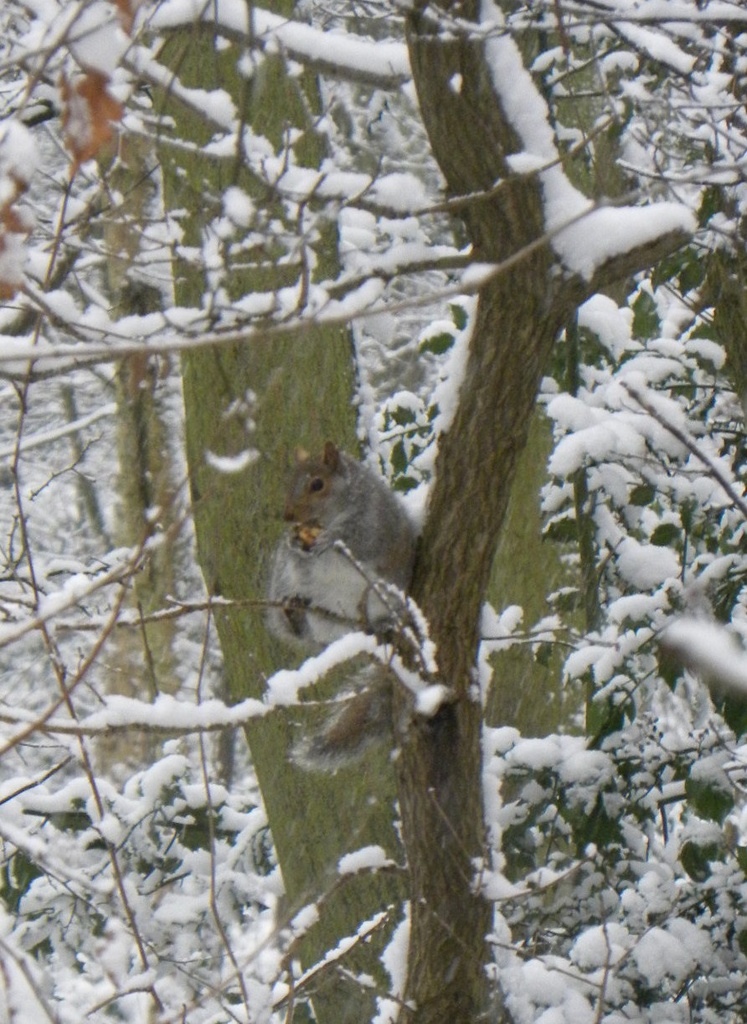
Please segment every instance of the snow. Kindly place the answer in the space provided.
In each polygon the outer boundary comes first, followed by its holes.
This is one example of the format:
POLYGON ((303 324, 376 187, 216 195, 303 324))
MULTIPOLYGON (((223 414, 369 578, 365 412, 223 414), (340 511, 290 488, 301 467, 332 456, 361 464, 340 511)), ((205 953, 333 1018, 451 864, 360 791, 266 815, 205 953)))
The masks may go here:
MULTIPOLYGON (((575 223, 558 231, 551 243, 567 267, 589 281, 597 270, 614 257, 646 245, 670 234, 693 235, 697 227, 696 218, 688 208, 680 204, 662 201, 643 207, 602 207, 586 213, 575 223)), ((547 203, 547 191, 546 187, 546 209, 548 213, 548 230, 555 230, 559 225, 572 219, 568 214, 568 208, 562 197, 547 203)))
POLYGON ((673 577, 680 576, 680 565, 678 555, 667 547, 639 543, 634 537, 627 537, 621 542, 617 554, 619 567, 627 582, 636 589, 645 590, 658 585, 673 577))
POLYGON ((526 152, 519 152, 506 156, 506 163, 512 172, 521 175, 533 174, 543 169, 547 166, 546 161, 542 156, 526 152))
POLYGON ((332 668, 364 653, 374 654, 378 647, 378 642, 375 637, 359 632, 352 632, 341 637, 332 643, 319 654, 309 658, 296 670, 279 670, 267 681, 266 698, 269 705, 291 705, 297 702, 299 690, 311 685, 327 674, 332 668))
POLYGON ((253 449, 246 449, 241 452, 232 456, 221 456, 209 450, 206 450, 205 457, 206 464, 217 471, 223 474, 234 474, 242 472, 260 458, 260 453, 253 449))
POLYGON ((547 407, 548 415, 562 424, 565 430, 570 431, 556 446, 549 460, 548 468, 551 473, 567 477, 588 462, 600 461, 621 454, 642 456, 645 452, 645 439, 633 417, 628 418, 610 415, 607 410, 594 408, 588 402, 564 393, 551 400, 547 407))
POLYGON ((70 27, 68 35, 68 44, 70 51, 83 69, 100 73, 108 78, 112 76, 132 42, 121 27, 115 5, 101 0, 94 1, 79 9, 70 27))
MULTIPOLYGON (((468 317, 467 327, 457 333, 446 360, 442 368, 438 382, 433 391, 433 402, 439 408, 433 426, 434 432, 437 436, 448 431, 458 407, 462 385, 465 378, 469 354, 469 347, 477 300, 465 297, 464 302, 468 317)), ((449 324, 449 332, 453 331, 455 325, 449 324)))
POLYGON ((43 446, 82 430, 100 420, 112 417, 117 412, 117 404, 112 402, 107 404, 85 416, 80 417, 66 425, 32 434, 23 434, 17 444, 0 447, 0 459, 13 456, 17 450, 24 452, 34 448, 43 446))
POLYGON ((633 311, 629 308, 621 308, 608 296, 597 294, 580 306, 577 313, 578 327, 588 329, 598 336, 614 359, 618 359, 633 346, 640 347, 640 343, 632 341, 633 311))
POLYGON ((338 873, 341 875, 354 874, 361 871, 369 871, 391 866, 393 863, 381 846, 371 845, 345 855, 338 862, 338 873))
MULTIPOLYGON (((218 750, 229 730, 283 728, 301 688, 349 658, 390 660, 392 650, 361 634, 269 682, 267 698, 229 705, 213 696, 221 682, 218 650, 205 642, 209 619, 196 567, 178 579, 163 608, 176 632, 166 679, 182 690, 149 703, 107 693, 112 676, 142 681, 146 651, 138 608, 113 606, 120 593, 138 591, 151 566, 131 550, 115 555, 82 510, 79 483, 96 489, 110 536, 122 517, 113 488, 116 359, 124 353, 158 353, 154 397, 168 396, 167 440, 180 445, 178 362, 166 353, 193 346, 272 344, 299 323, 381 312, 369 327, 389 359, 387 388, 426 436, 440 357, 424 380, 416 342, 442 329, 445 311, 416 306, 480 286, 497 268, 477 265, 464 274, 403 273, 407 265, 470 259, 454 243, 446 219, 417 216, 439 185, 424 153, 382 154, 382 174, 374 176, 379 115, 399 118, 406 51, 258 11, 252 87, 261 85, 265 50, 312 54, 313 68, 381 76, 395 89, 386 96, 325 81, 320 127, 331 148, 322 169, 297 167, 293 151, 280 147, 239 124, 229 93, 183 88, 177 66, 158 62, 163 39, 146 37, 123 56, 121 72, 187 103, 205 126, 206 151, 215 162, 243 158, 249 174, 277 198, 286 220, 235 186, 211 195, 206 237, 184 244, 192 210, 149 209, 144 251, 133 260, 134 279, 157 285, 165 299, 161 312, 127 317, 105 291, 110 209, 127 202, 108 177, 103 206, 99 171, 90 163, 73 183, 47 156, 35 178, 33 138, 56 139, 55 119, 2 144, 16 130, 6 117, 0 131, 0 205, 26 183, 38 223, 29 243, 6 249, 11 266, 25 270, 30 286, 0 312, 0 353, 14 372, 39 371, 27 392, 3 385, 0 457, 23 456, 0 490, 7 554, 0 606, 3 653, 0 679, 4 743, 25 742, 3 758, 1 827, 7 880, 23 887, 18 913, 2 920, 3 1011, 14 1021, 45 1016, 44 999, 65 1022, 114 1016, 136 1024, 157 1012, 139 987, 155 983, 167 1018, 271 1020, 297 1007, 327 968, 353 974, 346 952, 401 920, 402 902, 359 924, 320 962, 298 966, 296 938, 327 912, 326 900, 289 909, 265 814, 239 730, 231 785, 218 785, 218 750), (242 264, 267 251, 294 267, 305 246, 310 290, 230 292, 226 254, 242 264), (117 768, 116 784, 100 770, 102 747, 126 733, 156 752, 145 769, 117 768), (205 263, 209 290, 186 309, 170 305, 171 274, 205 263), (339 149, 340 126, 331 115, 350 111, 371 129, 365 160, 339 149), (345 244, 343 274, 318 263, 317 233, 338 216, 345 244), (69 683, 76 716, 55 708, 61 679, 69 683), (138 963, 134 930, 142 938, 149 967, 138 963), (80 754, 90 754, 96 777, 80 772, 80 754), (59 395, 70 387, 77 408, 66 412, 59 395), (24 857, 43 873, 26 881, 24 857), (67 258, 76 259, 74 275, 61 280, 67 258), (162 247, 150 263, 149 240, 162 247)), ((516 1024, 659 1024, 695 1015, 723 1018, 711 1004, 718 984, 733 1006, 744 1004, 744 971, 738 943, 744 879, 737 857, 747 818, 739 806, 726 827, 698 820, 684 778, 740 786, 743 754, 691 672, 671 692, 659 672, 659 638, 707 681, 731 679, 744 693, 747 600, 737 592, 743 572, 744 517, 658 417, 682 429, 736 482, 733 437, 741 430, 740 409, 719 375, 724 349, 705 337, 692 300, 648 282, 640 286, 655 301, 660 337, 633 338, 633 303, 595 295, 577 313, 595 356, 581 368, 576 399, 563 394, 563 378, 544 388, 561 441, 546 507, 573 517, 572 471, 586 468, 603 616, 596 633, 586 636, 577 616, 535 622, 515 604, 483 612, 479 675, 486 682, 488 654, 527 635, 545 636, 570 653, 565 675, 592 678, 610 703, 625 702, 636 722, 591 751, 582 735, 523 740, 514 727, 483 732, 486 854, 476 865, 475 890, 500 904, 491 940, 490 985, 505 993, 516 1024), (705 885, 681 868, 682 842, 718 844, 705 885), (603 807, 620 832, 609 848, 588 844, 588 808, 603 807), (676 525, 692 516, 686 551, 647 543, 657 525, 676 525), (708 600, 735 591, 728 632, 711 621, 708 600), (647 482, 657 491, 651 505, 630 505, 631 489, 647 482), (689 601, 704 614, 664 629, 689 601), (626 381, 655 407, 653 416, 634 403, 626 381)), ((698 118, 690 140, 673 131, 668 152, 693 158, 674 194, 697 206, 692 180, 706 169, 696 139, 719 142, 719 180, 740 180, 740 121, 724 103, 724 28, 706 21, 724 6, 609 0, 614 19, 591 28, 562 8, 572 45, 606 48, 599 82, 629 142, 660 115, 698 118), (621 81, 640 59, 612 35, 627 14, 646 47, 670 62, 699 55, 692 82, 621 81), (688 26, 667 24, 673 12, 693 15, 688 26), (707 51, 693 32, 709 32, 707 51)), ((530 79, 514 77, 510 102, 526 130, 506 162, 509 174, 533 175, 563 271, 592 278, 605 259, 681 220, 678 206, 596 210, 572 189, 557 160, 556 130, 530 79)), ((93 21, 77 55, 100 33, 102 66, 115 65, 116 30, 97 19, 111 4, 29 0, 9 26, 30 22, 29 38, 8 52, 7 108, 32 122, 20 91, 50 98, 73 58, 52 51, 80 10, 93 21)), ((240 0, 146 4, 141 22, 167 35, 166 17, 223 19, 247 50, 251 7, 240 0)), ((389 869, 388 853, 343 824, 330 875, 309 899, 356 872, 389 869)), ((381 958, 392 984, 377 987, 377 1024, 401 1018, 410 932, 405 918, 381 958)), ((464 332, 438 385, 439 431, 450 429, 470 340, 464 332)), ((144 89, 131 96, 122 138, 149 141, 158 112, 144 89)), ((413 691, 416 712, 431 715, 450 694, 393 659, 393 669, 413 691)), ((557 47, 535 60, 555 96, 573 59, 557 47)), ((204 459, 219 472, 241 472, 253 453, 226 454, 220 443, 204 459)), ((508 67, 493 71, 508 92, 512 38, 487 40, 508 67)), ((171 122, 162 134, 176 160, 192 151, 171 122)), ((309 827, 301 814, 290 847, 303 853, 309 827)), ((375 801, 381 796, 364 763, 356 769, 375 801)), ((147 499, 146 518, 169 505, 159 493, 147 499)), ((194 539, 189 533, 175 563, 187 562, 194 539)), ((508 27, 515 39, 523 29, 518 8, 508 27)), ((539 12, 557 39, 551 5, 539 12)), ((436 445, 428 439, 422 462, 432 465, 436 445)), ((173 480, 182 486, 185 468, 177 459, 173 480)), ((187 497, 179 493, 176 514, 186 516, 187 497)), ((724 214, 712 232, 734 229, 724 214)), ((245 671, 259 671, 247 647, 245 671)), ((423 502, 424 486, 407 501, 423 502)), ((423 657, 435 669, 431 644, 423 657)))
POLYGON ((546 230, 551 236, 551 244, 567 269, 589 281, 604 264, 615 257, 674 232, 693 233, 697 225, 695 217, 686 206, 664 201, 644 208, 631 206, 594 208, 594 204, 572 185, 562 169, 546 104, 524 64, 518 46, 508 34, 502 34, 502 13, 492 0, 481 0, 480 19, 485 34, 484 48, 492 84, 508 120, 521 142, 522 150, 518 156, 521 173, 544 166, 538 173, 542 189, 546 230))
POLYGON ((380 959, 390 979, 390 992, 392 999, 379 997, 378 1002, 379 1013, 372 1019, 372 1024, 394 1024, 400 1017, 405 989, 407 973, 407 960, 410 936, 410 923, 409 904, 405 903, 403 909, 405 915, 393 931, 389 942, 383 951, 380 959))
POLYGON ((139 701, 122 696, 110 695, 106 700, 106 710, 95 712, 86 719, 87 728, 108 728, 115 726, 131 725, 145 720, 148 725, 166 731, 173 729, 197 729, 242 724, 251 719, 264 716, 269 708, 259 700, 248 698, 230 706, 219 700, 213 699, 203 701, 195 706, 167 694, 159 694, 152 703, 139 701))
POLYGON ((589 928, 578 937, 571 950, 570 957, 579 966, 585 969, 616 965, 625 957, 633 942, 626 927, 610 921, 610 923, 589 928))
POLYGON ((244 191, 236 186, 230 186, 223 194, 223 207, 226 215, 237 227, 248 228, 252 222, 256 212, 254 202, 244 191))
POLYGON ((0 187, 3 191, 0 195, 0 202, 6 201, 6 177, 28 184, 38 169, 39 159, 38 150, 31 131, 20 122, 9 118, 0 124, 0 187))
POLYGON ((639 971, 650 986, 657 986, 666 978, 670 978, 676 983, 680 983, 695 967, 697 959, 688 949, 686 944, 668 929, 654 926, 644 934, 634 949, 632 955, 639 971))
POLYGON ((319 921, 319 908, 314 904, 310 904, 297 913, 290 922, 290 926, 291 930, 294 935, 303 935, 319 921))
MULTIPOLYGON (((395 84, 406 81, 411 75, 407 48, 403 43, 381 41, 374 43, 340 31, 327 31, 280 16, 260 7, 251 7, 251 34, 271 52, 281 49, 296 59, 304 60, 334 73, 354 75, 358 80, 395 84)), ((201 0, 167 0, 160 4, 149 21, 155 30, 174 28, 200 20, 221 25, 233 33, 248 38, 250 32, 249 17, 245 6, 232 0, 213 0, 208 5, 201 0)))
POLYGON ((369 194, 375 202, 397 213, 406 213, 414 211, 427 205, 429 200, 428 192, 422 180, 409 172, 392 173, 375 180, 370 187, 369 194))
POLYGON ((732 631, 715 622, 689 617, 683 617, 669 624, 662 638, 663 647, 685 665, 703 676, 705 680, 717 687, 725 687, 737 694, 747 696, 747 654, 732 631))
POLYGON ((432 684, 416 692, 414 709, 417 713, 425 717, 432 717, 451 696, 452 692, 450 688, 442 684, 432 684))
POLYGON ((645 52, 655 61, 663 63, 677 73, 687 77, 691 73, 695 65, 695 57, 689 55, 684 51, 665 33, 652 31, 642 26, 621 21, 616 24, 616 31, 637 49, 645 52))

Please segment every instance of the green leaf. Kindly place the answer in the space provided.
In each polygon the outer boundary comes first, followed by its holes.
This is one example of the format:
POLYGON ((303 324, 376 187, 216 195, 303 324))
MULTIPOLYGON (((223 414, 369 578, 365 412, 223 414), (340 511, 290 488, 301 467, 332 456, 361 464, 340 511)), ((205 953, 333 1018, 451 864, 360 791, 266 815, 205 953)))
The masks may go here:
POLYGON ((734 732, 737 738, 741 738, 747 731, 747 701, 731 697, 724 698, 721 712, 727 724, 734 732))
POLYGON ((658 660, 658 674, 672 692, 674 690, 677 683, 683 674, 683 667, 679 661, 668 655, 665 651, 661 651, 658 660))
POLYGON ((576 521, 570 518, 563 518, 550 523, 544 529, 543 536, 555 541, 564 542, 575 542, 578 537, 578 533, 576 521))
POLYGON ((601 794, 597 799, 595 806, 591 812, 587 814, 585 810, 578 807, 569 809, 561 806, 560 810, 563 817, 571 825, 574 843, 578 854, 582 853, 587 846, 591 843, 603 848, 607 848, 622 841, 622 835, 619 818, 610 817, 605 809, 601 794))
POLYGON ((691 841, 684 843, 680 853, 680 861, 687 874, 697 882, 704 882, 711 876, 711 861, 719 858, 719 847, 715 844, 700 845, 691 841))
POLYGON ((636 506, 640 506, 644 507, 650 505, 653 501, 656 495, 656 487, 651 484, 639 484, 632 488, 629 497, 629 503, 636 506))
POLYGON ((537 664, 547 667, 551 662, 555 648, 553 644, 548 642, 538 644, 534 651, 534 658, 537 664))
POLYGON ((648 292, 642 291, 636 299, 632 306, 634 316, 632 332, 634 337, 644 339, 656 337, 660 332, 660 322, 654 299, 648 292))
POLYGON ((18 912, 20 901, 27 892, 32 882, 42 874, 41 870, 24 854, 17 851, 6 863, 0 877, 0 896, 10 911, 14 913, 18 912))
POLYGON ((454 303, 449 306, 452 317, 457 328, 460 332, 466 328, 468 321, 468 316, 467 312, 461 304, 454 303))
POLYGON ((408 460, 405 445, 403 440, 399 440, 393 447, 390 455, 390 459, 393 470, 396 475, 402 474, 408 466, 408 460))
POLYGON ((694 258, 684 262, 678 281, 680 289, 684 294, 702 285, 705 274, 705 269, 708 265, 706 260, 694 258))
POLYGON ((620 731, 625 723, 625 708, 621 705, 616 705, 605 699, 596 700, 592 698, 586 702, 586 730, 587 736, 592 737, 596 746, 604 739, 610 735, 620 731))
POLYGON ((445 332, 428 337, 421 342, 419 347, 420 353, 430 352, 438 355, 442 355, 450 349, 455 340, 455 335, 445 332))
POLYGON ((703 190, 700 207, 698 213, 699 223, 704 226, 712 216, 723 209, 723 202, 724 196, 722 188, 717 186, 711 186, 703 190))
POLYGON ((673 546, 680 540, 681 534, 681 529, 677 524, 671 523, 664 523, 655 528, 650 538, 650 543, 656 546, 669 547, 673 546))
POLYGON ((734 808, 734 801, 732 793, 717 784, 700 779, 688 778, 685 784, 686 795, 693 808, 700 817, 722 824, 727 815, 734 808))
POLYGON ((392 484, 392 489, 397 492, 406 493, 418 487, 420 482, 412 477, 402 475, 398 475, 394 480, 392 484))
POLYGON ((412 408, 405 406, 399 406, 394 409, 390 409, 388 414, 393 422, 399 426, 407 426, 416 423, 416 413, 412 408))

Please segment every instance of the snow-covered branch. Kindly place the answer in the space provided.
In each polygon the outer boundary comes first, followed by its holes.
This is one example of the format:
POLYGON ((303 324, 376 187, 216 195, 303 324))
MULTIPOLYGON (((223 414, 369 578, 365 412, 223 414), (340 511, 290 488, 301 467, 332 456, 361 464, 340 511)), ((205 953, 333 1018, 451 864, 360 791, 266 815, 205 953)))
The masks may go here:
POLYGON ((198 0, 163 0, 149 19, 150 27, 159 32, 187 27, 197 22, 214 27, 223 35, 247 47, 256 47, 270 53, 278 51, 320 73, 379 88, 396 89, 411 78, 406 45, 402 43, 366 40, 338 30, 327 31, 273 13, 260 7, 248 7, 235 0, 213 0, 209 4, 198 0))

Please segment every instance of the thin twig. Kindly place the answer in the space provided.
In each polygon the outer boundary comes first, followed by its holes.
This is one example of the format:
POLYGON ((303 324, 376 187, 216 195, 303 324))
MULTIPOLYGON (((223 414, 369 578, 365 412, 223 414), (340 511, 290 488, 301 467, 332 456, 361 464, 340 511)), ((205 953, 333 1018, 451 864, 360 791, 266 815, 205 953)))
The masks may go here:
POLYGON ((709 456, 705 454, 694 439, 687 433, 669 420, 647 400, 635 386, 623 381, 622 386, 629 395, 658 423, 685 446, 705 466, 709 473, 718 483, 747 520, 747 502, 742 496, 738 494, 733 485, 720 468, 709 456))

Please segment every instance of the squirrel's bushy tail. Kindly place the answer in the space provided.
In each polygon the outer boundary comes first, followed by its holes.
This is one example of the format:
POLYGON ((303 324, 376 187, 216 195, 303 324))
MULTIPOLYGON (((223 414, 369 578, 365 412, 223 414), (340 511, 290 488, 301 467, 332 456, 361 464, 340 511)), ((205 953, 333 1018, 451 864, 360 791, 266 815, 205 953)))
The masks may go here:
POLYGON ((331 772, 354 762, 371 746, 385 739, 391 740, 392 730, 392 676, 382 665, 372 665, 369 670, 361 674, 365 679, 364 688, 340 703, 338 710, 329 717, 316 733, 299 741, 293 748, 291 755, 292 760, 304 769, 331 772))

